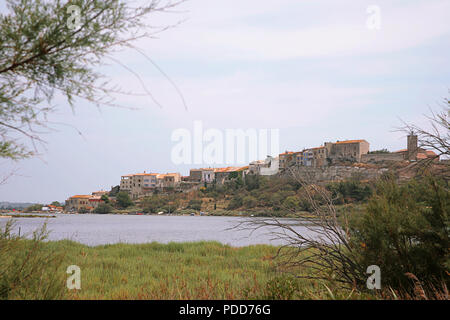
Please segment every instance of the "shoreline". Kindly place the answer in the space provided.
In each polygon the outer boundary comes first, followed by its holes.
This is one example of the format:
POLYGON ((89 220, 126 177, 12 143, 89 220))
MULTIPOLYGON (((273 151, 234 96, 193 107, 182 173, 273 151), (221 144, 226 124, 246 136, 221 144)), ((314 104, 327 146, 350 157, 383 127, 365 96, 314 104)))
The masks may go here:
POLYGON ((56 218, 56 215, 37 215, 29 214, 25 215, 21 214, 16 214, 14 215, 0 215, 0 218, 56 218))

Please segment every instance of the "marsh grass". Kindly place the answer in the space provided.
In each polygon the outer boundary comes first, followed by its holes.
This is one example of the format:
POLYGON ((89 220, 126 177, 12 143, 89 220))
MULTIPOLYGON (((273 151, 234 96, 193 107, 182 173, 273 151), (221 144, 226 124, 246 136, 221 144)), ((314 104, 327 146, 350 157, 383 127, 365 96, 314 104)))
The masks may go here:
POLYGON ((47 238, 48 233, 45 225, 31 234, 31 240, 26 240, 24 236, 15 235, 13 231, 14 222, 10 219, 0 231, 0 299, 61 299, 64 295, 64 290, 61 284, 63 277, 58 271, 63 261, 63 252, 58 252, 49 250, 43 241, 47 238))
POLYGON ((119 244, 93 247, 89 247, 67 241, 48 243, 49 248, 66 251, 65 264, 69 265, 74 264, 79 266, 82 271, 82 290, 69 292, 67 297, 77 299, 236 299, 243 298, 247 288, 260 288, 273 275, 272 261, 270 259, 274 252, 275 248, 268 246, 255 246, 243 248, 234 248, 214 242, 180 243, 161 244, 157 243, 143 244, 119 244))
POLYGON ((236 300, 241 299, 287 300, 292 299, 372 299, 377 298, 370 294, 351 291, 345 291, 334 285, 332 281, 321 282, 295 278, 279 269, 278 264, 273 259, 278 248, 272 246, 260 245, 237 248, 214 242, 177 243, 119 244, 91 247, 67 240, 59 241, 45 241, 47 233, 45 227, 35 232, 30 241, 11 233, 11 225, 7 225, 0 239, 0 290, 2 299, 175 299, 180 300, 197 299, 201 300, 214 299, 236 300), (66 272, 69 265, 78 265, 81 270, 81 290, 67 290, 66 281, 69 276, 66 272))
MULTIPOLYGON (((65 240, 54 242, 45 242, 41 244, 41 254, 47 258, 49 254, 63 257, 59 264, 45 264, 40 273, 41 279, 59 279, 51 287, 58 292, 63 291, 62 295, 53 297, 63 299, 178 299, 182 300, 195 299, 203 300, 212 299, 275 299, 279 300, 296 299, 356 299, 375 298, 370 295, 353 292, 345 292, 329 283, 320 283, 292 277, 277 270, 276 265, 272 258, 276 254, 277 247, 261 245, 238 248, 228 246, 215 242, 176 243, 162 244, 158 243, 140 244, 119 244, 91 247, 65 240), (81 290, 69 290, 65 288, 67 276, 66 269, 69 265, 78 265, 81 269, 81 290)), ((42 297, 34 285, 26 298, 32 299, 42 297)), ((34 243, 27 239, 27 245, 31 247, 34 243)), ((24 298, 21 294, 9 298, 24 298)))

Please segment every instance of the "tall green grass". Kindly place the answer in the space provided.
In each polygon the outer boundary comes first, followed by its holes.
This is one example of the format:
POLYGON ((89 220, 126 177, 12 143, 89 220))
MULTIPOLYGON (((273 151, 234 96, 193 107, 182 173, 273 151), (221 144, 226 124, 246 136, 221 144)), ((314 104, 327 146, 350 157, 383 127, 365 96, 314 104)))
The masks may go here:
POLYGON ((0 299, 59 299, 64 297, 65 291, 63 286, 61 285, 64 279, 60 271, 63 260, 62 252, 58 250, 50 250, 44 242, 48 234, 45 225, 31 235, 32 240, 27 240, 20 236, 16 235, 12 232, 14 224, 10 219, 0 231, 0 299))
POLYGON ((275 248, 268 246, 254 246, 242 248, 234 248, 214 242, 180 243, 161 244, 157 243, 143 244, 119 244, 93 247, 89 247, 68 241, 47 243, 49 250, 65 251, 64 265, 77 265, 81 268, 82 280, 82 290, 68 292, 67 298, 84 299, 241 299, 251 295, 274 275, 273 263, 270 258, 275 253, 275 248))
POLYGON ((91 247, 67 240, 61 241, 47 241, 45 228, 36 232, 31 241, 13 234, 9 225, 0 235, 0 299, 188 299, 354 299, 375 298, 372 295, 343 291, 329 283, 302 280, 286 275, 277 269, 277 265, 273 258, 278 248, 272 246, 260 245, 237 248, 224 245, 217 242, 126 244, 119 244, 91 247), (66 272, 69 265, 78 265, 81 270, 81 290, 70 290, 66 288, 66 281, 69 276, 66 272))

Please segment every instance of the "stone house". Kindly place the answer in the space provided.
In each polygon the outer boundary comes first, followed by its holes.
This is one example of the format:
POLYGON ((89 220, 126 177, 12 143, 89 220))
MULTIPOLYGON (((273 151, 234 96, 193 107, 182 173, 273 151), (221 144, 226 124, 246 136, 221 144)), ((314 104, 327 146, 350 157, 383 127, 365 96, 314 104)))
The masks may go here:
POLYGON ((101 196, 85 195, 76 195, 69 198, 65 201, 65 211, 70 212, 79 212, 83 210, 89 211, 90 212, 94 210, 99 204, 103 202, 103 200, 101 200, 101 196))
POLYGON ((121 177, 120 186, 120 191, 125 191, 129 193, 132 199, 137 199, 143 196, 153 193, 155 189, 160 188, 176 187, 181 181, 181 175, 178 173, 169 173, 165 174, 151 173, 142 173, 125 175, 121 177))
POLYGON ((267 176, 277 174, 279 170, 279 159, 278 157, 274 158, 270 156, 269 156, 264 160, 260 160, 254 161, 249 164, 249 173, 252 174, 267 176))
POLYGON ((234 167, 216 168, 215 171, 215 180, 217 184, 223 184, 231 180, 240 176, 244 179, 249 167, 250 166, 246 166, 242 167, 234 167))
POLYGON ((328 161, 334 162, 339 161, 347 161, 360 162, 362 154, 367 154, 369 151, 369 143, 365 140, 347 140, 343 141, 338 141, 334 143, 330 142, 324 142, 325 154, 325 159, 329 159, 328 161))

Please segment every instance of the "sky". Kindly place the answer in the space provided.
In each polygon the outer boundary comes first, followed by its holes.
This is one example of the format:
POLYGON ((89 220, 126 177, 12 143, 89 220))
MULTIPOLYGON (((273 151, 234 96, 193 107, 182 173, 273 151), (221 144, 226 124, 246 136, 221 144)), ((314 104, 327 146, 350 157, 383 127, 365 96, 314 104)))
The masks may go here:
POLYGON ((99 190, 107 190, 120 183, 121 175, 142 172, 179 172, 185 176, 196 164, 174 164, 170 153, 176 143, 170 139, 175 129, 183 128, 193 131, 194 121, 202 121, 204 129, 280 129, 279 151, 289 150, 296 151, 322 145, 325 141, 364 139, 369 142, 371 150, 386 148, 393 151, 405 148, 406 136, 395 130, 405 121, 427 126, 424 115, 439 108, 439 103, 448 96, 450 85, 450 24, 448 20, 450 1, 444 0, 349 1, 321 0, 265 0, 227 1, 189 0, 179 6, 175 12, 151 15, 148 21, 154 25, 177 25, 159 34, 157 38, 137 41, 136 45, 157 64, 158 68, 137 52, 130 49, 113 55, 121 64, 109 60, 102 71, 122 89, 137 92, 151 91, 158 104, 147 96, 120 96, 117 102, 129 108, 96 107, 78 100, 73 111, 61 97, 56 99, 57 111, 49 116, 55 130, 45 134, 46 145, 40 148, 38 157, 17 162, 0 161, 0 176, 12 171, 16 174, 0 187, 0 201, 48 203, 55 200, 62 201, 75 194, 87 194, 99 190), (379 29, 366 22, 373 16, 372 5, 379 9, 379 29), (138 79, 130 69, 139 75, 138 79))

